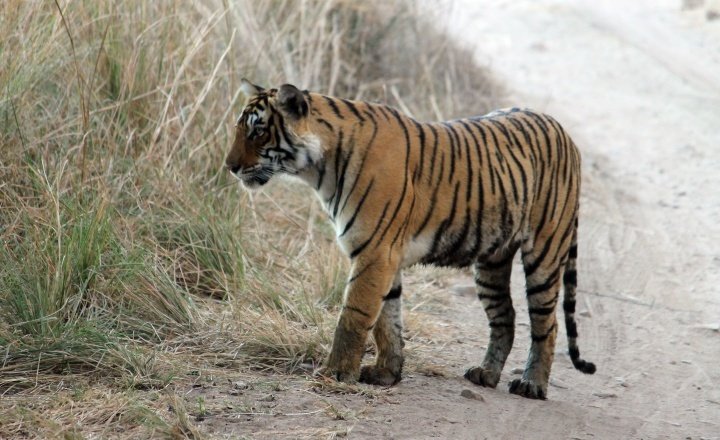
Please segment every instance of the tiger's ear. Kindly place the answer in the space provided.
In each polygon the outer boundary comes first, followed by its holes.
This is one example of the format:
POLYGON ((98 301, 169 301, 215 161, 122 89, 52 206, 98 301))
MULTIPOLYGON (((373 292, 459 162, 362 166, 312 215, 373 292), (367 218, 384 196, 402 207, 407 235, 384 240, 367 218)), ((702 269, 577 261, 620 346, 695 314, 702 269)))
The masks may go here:
POLYGON ((245 78, 242 78, 241 81, 240 90, 248 97, 256 95, 264 91, 265 90, 263 87, 255 85, 245 78))
POLYGON ((279 108, 284 115, 291 118, 298 119, 307 115, 309 109, 308 104, 302 91, 301 91, 294 86, 289 84, 284 84, 279 89, 277 96, 277 101, 279 108))

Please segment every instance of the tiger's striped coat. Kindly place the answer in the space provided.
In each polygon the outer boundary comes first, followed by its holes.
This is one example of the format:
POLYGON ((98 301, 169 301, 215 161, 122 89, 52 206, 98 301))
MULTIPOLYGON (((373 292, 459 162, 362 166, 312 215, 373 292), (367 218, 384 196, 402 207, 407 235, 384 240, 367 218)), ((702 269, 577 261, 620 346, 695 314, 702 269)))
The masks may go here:
POLYGON ((338 243, 353 262, 345 299, 324 373, 343 381, 359 380, 374 384, 391 385, 400 381, 402 368, 401 270, 416 263, 474 268, 478 296, 489 318, 490 342, 482 365, 469 369, 464 376, 478 385, 495 387, 513 343, 515 314, 509 288, 513 257, 520 248, 527 284, 532 342, 524 374, 510 383, 510 392, 532 398, 546 398, 557 330, 556 311, 560 287, 564 284, 563 304, 571 359, 578 370, 592 375, 596 366, 581 359, 576 341, 575 304, 578 209, 580 186, 580 155, 570 137, 552 117, 528 110, 516 109, 445 122, 421 123, 388 106, 340 99, 299 90, 290 84, 268 91, 243 79, 243 88, 250 98, 237 123, 236 138, 225 164, 249 188, 259 187, 279 173, 297 176, 315 189, 336 229, 338 243), (372 331, 377 347, 377 364, 360 367, 367 335, 372 331))

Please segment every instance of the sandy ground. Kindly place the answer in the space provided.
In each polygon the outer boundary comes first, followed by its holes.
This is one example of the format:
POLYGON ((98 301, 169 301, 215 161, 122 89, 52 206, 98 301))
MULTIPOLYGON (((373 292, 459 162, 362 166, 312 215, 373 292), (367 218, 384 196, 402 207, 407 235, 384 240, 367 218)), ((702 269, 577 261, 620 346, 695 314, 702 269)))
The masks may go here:
POLYGON ((522 268, 516 264, 513 287, 520 331, 497 390, 478 388, 461 378, 465 368, 480 363, 487 340, 487 322, 465 275, 456 273, 438 280, 435 272, 415 272, 409 290, 417 290, 406 306, 409 374, 393 389, 352 388, 348 394, 312 389, 301 375, 269 379, 256 378, 238 386, 226 385, 191 391, 227 403, 230 410, 204 420, 202 427, 218 437, 286 438, 344 436, 351 438, 558 439, 720 439, 720 227, 716 220, 720 218, 720 20, 707 20, 707 11, 720 4, 658 0, 611 1, 493 0, 458 0, 451 24, 458 39, 477 46, 478 61, 488 65, 510 89, 508 104, 526 106, 552 113, 569 130, 584 154, 584 180, 579 259, 579 345, 584 357, 598 364, 598 373, 588 377, 574 370, 567 355, 564 332, 559 336, 548 401, 532 401, 508 394, 507 383, 523 367, 529 343, 522 268), (435 307, 424 298, 444 290, 441 306, 435 307), (460 396, 468 388, 476 398, 460 396))

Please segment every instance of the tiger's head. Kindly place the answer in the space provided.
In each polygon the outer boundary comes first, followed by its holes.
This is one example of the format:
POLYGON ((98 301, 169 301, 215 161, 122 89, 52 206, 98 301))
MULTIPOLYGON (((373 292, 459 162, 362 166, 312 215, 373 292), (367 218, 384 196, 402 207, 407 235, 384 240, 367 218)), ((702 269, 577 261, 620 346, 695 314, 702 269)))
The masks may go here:
POLYGON ((310 107, 309 93, 301 91, 293 85, 286 84, 277 89, 264 89, 243 78, 241 89, 249 99, 236 124, 234 142, 225 162, 228 169, 239 178, 246 188, 255 189, 265 184, 274 176, 278 174, 294 175, 302 177, 303 173, 322 158, 321 141, 312 132, 308 122, 310 107))

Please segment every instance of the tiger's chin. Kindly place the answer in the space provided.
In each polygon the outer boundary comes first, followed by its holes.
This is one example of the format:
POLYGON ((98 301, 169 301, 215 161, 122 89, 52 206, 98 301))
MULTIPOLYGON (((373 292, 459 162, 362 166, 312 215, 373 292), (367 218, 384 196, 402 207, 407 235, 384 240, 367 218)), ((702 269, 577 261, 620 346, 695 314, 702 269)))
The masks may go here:
POLYGON ((243 187, 248 190, 256 190, 260 188, 269 182, 271 176, 265 175, 257 175, 255 176, 244 177, 240 179, 240 180, 243 187))

